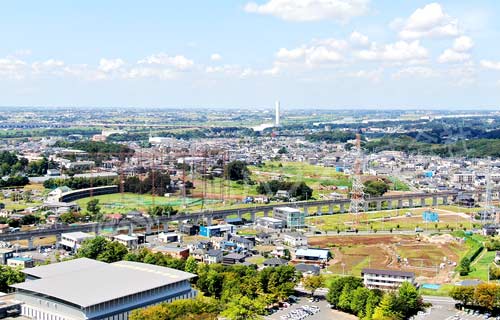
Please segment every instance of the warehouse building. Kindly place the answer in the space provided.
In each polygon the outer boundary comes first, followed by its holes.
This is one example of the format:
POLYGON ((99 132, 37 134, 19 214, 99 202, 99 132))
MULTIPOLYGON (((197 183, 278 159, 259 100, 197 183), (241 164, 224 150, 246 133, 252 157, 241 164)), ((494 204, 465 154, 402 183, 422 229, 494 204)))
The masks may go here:
POLYGON ((129 261, 122 261, 109 264, 84 258, 22 270, 27 276, 27 280, 23 283, 12 285, 15 290, 15 299, 21 302, 21 314, 31 319, 64 320, 126 320, 132 310, 163 302, 168 302, 179 299, 192 298, 197 294, 191 287, 189 280, 196 275, 169 268, 129 261))

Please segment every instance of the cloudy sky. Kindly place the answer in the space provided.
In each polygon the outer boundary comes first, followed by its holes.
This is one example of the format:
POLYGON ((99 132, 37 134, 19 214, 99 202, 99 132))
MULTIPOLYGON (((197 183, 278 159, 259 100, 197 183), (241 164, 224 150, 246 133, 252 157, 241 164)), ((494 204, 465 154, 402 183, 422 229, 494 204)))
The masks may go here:
POLYGON ((500 107, 500 2, 496 0, 445 0, 438 2, 414 0, 177 0, 160 1, 94 0, 76 1, 56 0, 50 1, 3 1, 0 7, 0 105, 85 106, 242 107, 271 106, 277 98, 285 106, 296 108, 316 107, 333 108, 467 108, 500 107))

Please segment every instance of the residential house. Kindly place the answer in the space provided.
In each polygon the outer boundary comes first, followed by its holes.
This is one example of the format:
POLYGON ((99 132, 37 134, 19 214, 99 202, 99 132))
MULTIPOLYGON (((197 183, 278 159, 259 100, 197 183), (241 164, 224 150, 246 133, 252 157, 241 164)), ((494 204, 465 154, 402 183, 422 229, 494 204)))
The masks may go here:
POLYGON ((297 232, 293 232, 291 233, 286 233, 282 234, 283 241, 286 245, 290 246, 295 247, 307 246, 308 242, 307 237, 297 232))

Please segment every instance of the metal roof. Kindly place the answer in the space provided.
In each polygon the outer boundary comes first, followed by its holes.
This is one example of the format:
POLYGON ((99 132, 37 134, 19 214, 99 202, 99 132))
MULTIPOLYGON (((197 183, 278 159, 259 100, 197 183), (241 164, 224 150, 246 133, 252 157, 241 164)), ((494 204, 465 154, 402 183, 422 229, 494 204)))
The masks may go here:
POLYGON ((411 278, 415 277, 415 273, 395 270, 391 270, 383 269, 385 270, 379 269, 373 269, 365 268, 363 269, 362 270, 362 275, 365 274, 370 274, 387 275, 392 276, 411 277, 411 278))
POLYGON ((149 290, 196 277, 196 275, 174 269, 130 261, 122 261, 110 264, 86 259, 77 259, 69 261, 31 269, 32 271, 43 267, 48 276, 44 278, 13 285, 14 288, 49 296, 77 305, 84 308, 149 290))

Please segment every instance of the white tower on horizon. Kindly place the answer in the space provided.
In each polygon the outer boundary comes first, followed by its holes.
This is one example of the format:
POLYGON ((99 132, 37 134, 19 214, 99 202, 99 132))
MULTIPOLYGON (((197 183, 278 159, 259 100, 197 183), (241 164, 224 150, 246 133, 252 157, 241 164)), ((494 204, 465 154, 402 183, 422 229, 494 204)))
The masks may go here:
POLYGON ((275 125, 276 127, 280 126, 280 103, 281 102, 277 101, 275 103, 275 125))

